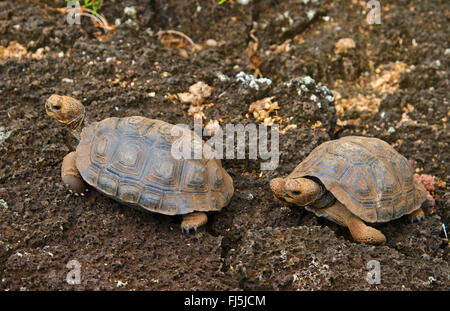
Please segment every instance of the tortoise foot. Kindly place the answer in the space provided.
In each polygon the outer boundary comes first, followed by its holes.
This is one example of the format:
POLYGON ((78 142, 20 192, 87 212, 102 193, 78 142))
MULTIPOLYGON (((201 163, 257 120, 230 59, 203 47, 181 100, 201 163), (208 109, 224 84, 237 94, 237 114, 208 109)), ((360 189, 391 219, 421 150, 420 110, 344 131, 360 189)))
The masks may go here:
POLYGON ((65 156, 62 165, 62 169, 61 174, 62 180, 67 187, 69 188, 69 192, 75 194, 76 196, 80 195, 83 196, 87 189, 86 184, 81 177, 76 167, 75 161, 76 157, 76 152, 72 152, 65 156))
POLYGON ((422 209, 420 207, 419 209, 415 211, 409 215, 408 214, 408 218, 410 222, 410 223, 417 222, 421 223, 424 220, 425 216, 425 215, 422 209))
POLYGON ((195 212, 193 213, 184 215, 183 218, 181 225, 182 232, 190 233, 189 232, 190 230, 194 230, 196 232, 199 227, 205 225, 207 222, 207 216, 205 213, 199 212, 195 212))
POLYGON ((372 227, 368 226, 360 219, 355 218, 348 222, 348 227, 353 238, 356 242, 369 244, 376 245, 384 245, 386 242, 386 238, 382 232, 372 227))

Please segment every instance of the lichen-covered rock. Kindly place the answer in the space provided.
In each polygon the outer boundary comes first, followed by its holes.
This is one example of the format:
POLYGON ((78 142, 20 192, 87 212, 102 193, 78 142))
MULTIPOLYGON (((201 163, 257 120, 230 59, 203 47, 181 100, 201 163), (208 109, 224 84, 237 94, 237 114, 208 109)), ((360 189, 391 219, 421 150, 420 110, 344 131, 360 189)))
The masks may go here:
POLYGON ((309 128, 318 131, 326 131, 331 137, 334 131, 336 122, 336 111, 334 105, 335 100, 333 95, 327 87, 322 85, 309 76, 303 76, 294 78, 286 82, 280 83, 271 93, 279 103, 280 109, 279 116, 291 119, 290 123, 295 123, 300 128, 309 128))
POLYGON ((235 80, 238 86, 237 91, 240 97, 243 102, 251 102, 260 99, 264 97, 269 93, 272 88, 272 81, 268 78, 262 77, 264 78, 257 78, 254 76, 241 71, 236 75, 235 80))

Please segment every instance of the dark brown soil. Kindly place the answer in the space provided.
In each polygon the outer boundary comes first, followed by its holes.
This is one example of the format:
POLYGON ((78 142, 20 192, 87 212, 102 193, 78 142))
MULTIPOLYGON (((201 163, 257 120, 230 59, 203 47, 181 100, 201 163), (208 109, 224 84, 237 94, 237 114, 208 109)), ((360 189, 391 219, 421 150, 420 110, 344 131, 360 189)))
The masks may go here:
POLYGON ((48 1, 26 0, 0 2, 0 45, 5 47, 14 41, 24 46, 30 55, 6 60, 0 64, 0 125, 10 137, 0 141, 0 290, 94 290, 157 290, 308 289, 341 290, 377 289, 408 290, 450 290, 448 248, 442 247, 442 224, 449 222, 450 184, 448 163, 450 159, 449 102, 449 65, 448 1, 395 1, 395 5, 382 1, 381 25, 367 24, 365 1, 252 1, 246 7, 234 1, 220 5, 215 1, 106 1, 101 11, 112 25, 119 18, 121 23, 114 32, 106 34, 84 17, 81 25, 69 25, 64 14, 51 9, 65 6, 65 1, 48 1), (179 224, 181 219, 131 209, 93 191, 86 197, 70 196, 59 178, 62 158, 77 145, 75 139, 45 114, 44 102, 53 92, 76 97, 86 104, 89 119, 141 115, 174 123, 194 123, 186 105, 168 99, 166 95, 185 91, 200 80, 215 88, 207 103, 215 103, 204 111, 207 119, 222 119, 221 124, 255 122, 253 116, 246 117, 250 102, 274 95, 280 107, 277 115, 298 126, 280 135, 280 165, 275 171, 260 171, 260 160, 223 160, 223 165, 234 179, 235 194, 229 205, 209 218, 209 223, 197 233, 182 234, 179 224), (415 164, 418 173, 434 175, 439 182, 434 193, 436 206, 425 210, 427 218, 420 224, 410 224, 404 218, 378 226, 388 239, 386 246, 370 246, 353 242, 347 230, 298 208, 284 206, 274 201, 268 185, 271 178, 288 174, 310 151, 324 141, 350 134, 372 136, 386 140, 415 164), (327 102, 320 86, 339 93, 343 98, 353 98, 369 89, 360 86, 378 74, 377 69, 397 61, 404 63, 411 69, 402 73, 394 92, 378 94, 382 101, 375 111, 349 110, 339 116, 334 102, 327 102), (251 34, 252 27, 258 40, 255 57, 260 59, 259 71, 273 83, 257 91, 245 86, 234 77, 241 71, 251 74, 255 72, 247 55, 248 44, 256 46, 251 34), (203 47, 196 51, 165 47, 154 34, 161 29, 182 31, 203 47), (75 259, 81 264, 81 285, 70 285, 65 281, 70 269, 65 265, 75 259), (369 260, 379 260, 381 269, 381 284, 369 284, 366 280, 369 260), (354 38, 356 48, 339 55, 334 52, 336 41, 347 37, 354 38), (317 87, 298 95, 298 78, 312 77, 317 87), (123 14, 125 6, 135 6, 136 17, 123 14), (30 56, 41 48, 45 48, 42 60, 30 56), (207 39, 215 39, 217 46, 205 45, 207 39), (290 49, 276 48, 289 42, 290 49), (310 98, 316 94, 321 105, 310 98), (402 121, 406 110, 408 121, 402 121))

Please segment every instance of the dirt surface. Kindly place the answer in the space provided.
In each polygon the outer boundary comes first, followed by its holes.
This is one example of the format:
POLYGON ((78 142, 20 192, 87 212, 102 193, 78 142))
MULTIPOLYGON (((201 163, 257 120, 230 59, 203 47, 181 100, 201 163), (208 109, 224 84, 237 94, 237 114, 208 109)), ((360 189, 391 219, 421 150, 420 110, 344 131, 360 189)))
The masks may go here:
POLYGON ((65 7, 65 1, 25 1, 0 1, 0 196, 0 289, 5 290, 195 290, 267 289, 272 290, 316 289, 329 290, 381 289, 404 290, 450 290, 448 248, 442 247, 442 223, 448 224, 450 199, 448 163, 450 159, 449 102, 449 15, 446 1, 399 1, 381 4, 381 24, 368 25, 366 17, 369 12, 364 1, 252 1, 246 6, 232 0, 219 6, 216 1, 106 1, 100 11, 112 25, 118 19, 120 23, 113 32, 103 32, 83 16, 81 25, 68 25, 65 14, 52 9, 65 7), (205 121, 220 120, 220 124, 258 122, 248 110, 251 102, 273 96, 280 108, 269 115, 285 130, 280 136, 280 163, 275 171, 260 171, 261 160, 222 160, 223 166, 234 179, 235 196, 221 212, 209 216, 209 223, 194 234, 183 234, 180 229, 181 217, 172 217, 134 210, 92 191, 85 197, 71 196, 59 178, 62 158, 76 147, 76 140, 45 114, 44 102, 53 93, 76 97, 84 103, 90 120, 137 115, 178 123, 194 124, 188 106, 169 95, 185 92, 199 80, 215 88, 204 104, 205 121), (404 218, 377 226, 388 238, 385 247, 354 243, 346 229, 298 208, 275 202, 269 188, 270 178, 286 175, 320 143, 346 135, 366 135, 383 139, 413 162, 417 173, 436 176, 435 206, 425 209, 426 219, 420 224, 411 224, 404 218), (199 47, 169 47, 155 35, 160 30, 177 30, 189 36, 199 47), (259 83, 258 91, 235 77, 242 71, 247 74, 260 73, 272 83, 259 83), (380 284, 370 284, 366 279, 369 260, 379 260, 381 271, 380 284), (74 266, 66 266, 73 259, 80 264, 81 285, 69 285, 65 279, 74 266), (341 38, 352 38, 355 48, 336 45, 341 38), (136 15, 131 14, 124 7, 135 7, 136 15))

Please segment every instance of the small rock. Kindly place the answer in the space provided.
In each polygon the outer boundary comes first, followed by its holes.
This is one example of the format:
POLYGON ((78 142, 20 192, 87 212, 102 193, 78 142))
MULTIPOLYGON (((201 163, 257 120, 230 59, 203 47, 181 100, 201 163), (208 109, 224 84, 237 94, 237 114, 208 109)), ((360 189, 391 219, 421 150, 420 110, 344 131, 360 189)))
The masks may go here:
POLYGON ((269 116, 271 112, 280 108, 277 102, 273 102, 271 101, 275 98, 273 97, 266 97, 266 98, 259 100, 256 101, 250 104, 248 112, 253 114, 256 120, 263 121, 265 121, 269 116))
POLYGON ((336 44, 334 50, 335 54, 341 54, 349 52, 347 51, 356 47, 356 45, 353 39, 349 38, 341 38, 336 44))
POLYGON ((210 47, 216 47, 218 44, 216 40, 212 39, 207 39, 209 40, 206 40, 205 44, 210 47))
POLYGON ((72 79, 67 78, 63 78, 62 81, 62 82, 69 83, 73 84, 74 82, 74 80, 72 79))
POLYGON ((135 7, 131 6, 129 7, 125 7, 124 10, 124 14, 129 16, 134 17, 136 16, 136 11, 135 7))
POLYGON ((205 99, 210 97, 214 89, 212 87, 201 81, 198 82, 190 86, 189 91, 190 92, 178 93, 177 95, 179 100, 184 103, 199 104, 204 103, 205 99))

